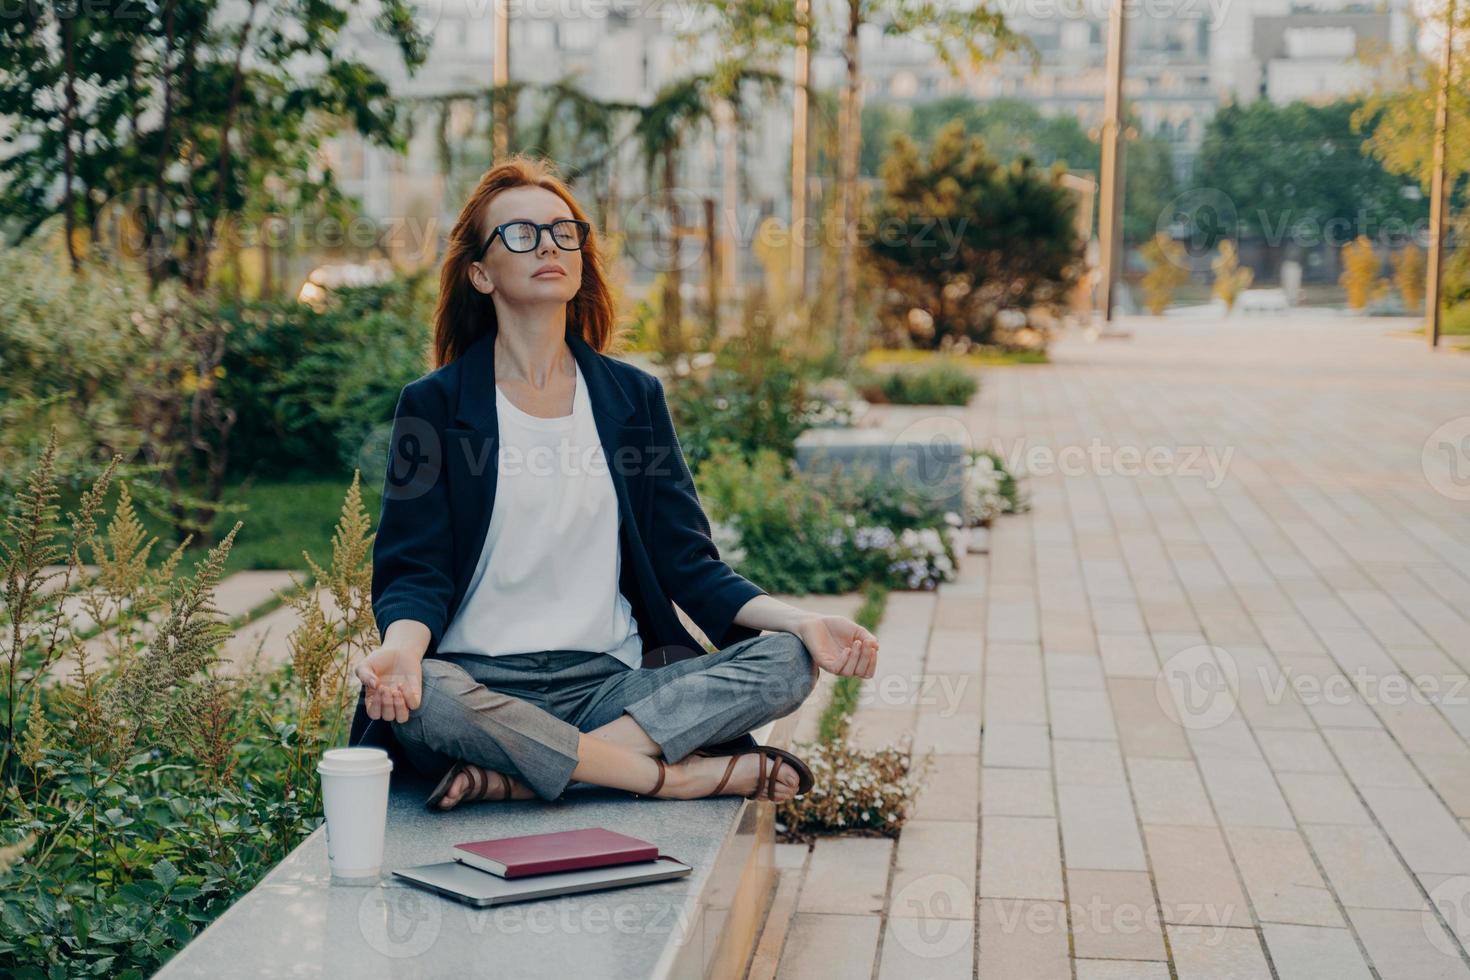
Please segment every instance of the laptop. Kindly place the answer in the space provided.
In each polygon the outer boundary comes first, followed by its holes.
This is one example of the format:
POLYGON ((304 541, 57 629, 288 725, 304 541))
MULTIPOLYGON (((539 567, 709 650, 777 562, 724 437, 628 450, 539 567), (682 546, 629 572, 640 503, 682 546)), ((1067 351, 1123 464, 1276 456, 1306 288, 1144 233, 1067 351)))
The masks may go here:
POLYGON ((661 856, 655 860, 612 866, 542 874, 520 878, 506 879, 469 866, 456 860, 395 870, 393 874, 415 885, 426 888, 475 907, 487 907, 522 901, 648 883, 684 877, 691 873, 692 867, 671 857, 661 856))

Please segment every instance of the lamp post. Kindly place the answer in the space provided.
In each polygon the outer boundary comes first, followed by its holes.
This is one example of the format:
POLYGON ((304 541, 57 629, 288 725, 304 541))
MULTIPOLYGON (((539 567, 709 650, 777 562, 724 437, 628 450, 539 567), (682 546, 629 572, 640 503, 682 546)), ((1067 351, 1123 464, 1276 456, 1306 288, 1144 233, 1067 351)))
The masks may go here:
POLYGON ((495 50, 492 79, 494 87, 501 96, 496 102, 492 116, 493 137, 492 145, 495 161, 501 161, 508 155, 510 143, 509 134, 512 116, 507 87, 510 81, 510 0, 494 0, 495 50))
POLYGON ((792 294, 798 303, 804 298, 806 278, 806 244, 803 237, 807 213, 807 160, 810 74, 811 70, 810 30, 811 17, 810 0, 796 0, 797 39, 794 72, 790 234, 791 238, 790 270, 792 294))
POLYGON ((1121 218, 1125 143, 1122 122, 1123 83, 1125 68, 1125 27, 1124 0, 1112 0, 1110 8, 1108 44, 1106 63, 1107 86, 1105 94, 1104 117, 1101 129, 1101 163, 1099 221, 1100 271, 1100 306, 1104 329, 1112 323, 1116 284, 1122 264, 1121 218))
POLYGON ((1456 12, 1456 0, 1447 0, 1436 109, 1431 187, 1431 203, 1426 285, 1426 317, 1425 330, 1429 346, 1435 349, 1439 344, 1441 324, 1440 301, 1447 202, 1446 155, 1449 122, 1448 103, 1453 67, 1453 41, 1456 12))

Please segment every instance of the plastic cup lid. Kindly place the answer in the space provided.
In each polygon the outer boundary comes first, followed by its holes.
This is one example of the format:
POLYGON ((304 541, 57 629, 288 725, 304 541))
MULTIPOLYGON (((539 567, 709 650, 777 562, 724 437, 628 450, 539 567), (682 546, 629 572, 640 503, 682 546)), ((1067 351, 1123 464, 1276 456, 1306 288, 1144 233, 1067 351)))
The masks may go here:
POLYGON ((326 750, 317 766, 319 771, 329 771, 335 774, 366 774, 392 770, 392 760, 384 749, 365 747, 357 748, 338 748, 326 750))

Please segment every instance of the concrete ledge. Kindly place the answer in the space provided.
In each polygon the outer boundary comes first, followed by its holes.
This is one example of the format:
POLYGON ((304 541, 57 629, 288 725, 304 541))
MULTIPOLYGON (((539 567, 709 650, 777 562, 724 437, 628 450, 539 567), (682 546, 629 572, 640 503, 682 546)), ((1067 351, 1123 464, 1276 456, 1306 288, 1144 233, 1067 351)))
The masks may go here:
MULTIPOLYGON (((559 976, 649 978, 739 977, 749 961, 774 885, 774 804, 728 796, 694 801, 639 799, 585 784, 573 784, 562 802, 520 801, 469 805, 446 813, 431 813, 421 805, 431 786, 415 773, 398 771, 390 795, 384 879, 372 887, 331 886, 321 828, 168 963, 157 977, 330 977, 559 976), (390 875, 393 868, 451 859, 450 846, 461 841, 600 825, 641 837, 695 868, 686 879, 478 910, 400 882, 390 875)), ((752 733, 763 744, 789 745, 799 711, 752 733)))
POLYGON ((962 510, 967 457, 967 436, 961 423, 942 413, 909 423, 902 428, 831 428, 806 430, 795 440, 796 463, 801 470, 822 474, 837 470, 849 473, 865 472, 872 476, 895 479, 949 510, 962 510))

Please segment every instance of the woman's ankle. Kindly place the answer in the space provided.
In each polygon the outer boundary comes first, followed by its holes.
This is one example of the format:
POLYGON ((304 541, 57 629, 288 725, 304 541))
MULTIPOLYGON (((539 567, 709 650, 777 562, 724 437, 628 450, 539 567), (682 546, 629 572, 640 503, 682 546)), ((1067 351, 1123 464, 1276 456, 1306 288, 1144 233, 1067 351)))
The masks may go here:
POLYGON ((676 799, 684 799, 694 795, 694 781, 691 775, 688 760, 673 764, 664 763, 664 779, 662 785, 654 796, 659 798, 676 799))

